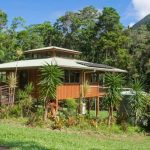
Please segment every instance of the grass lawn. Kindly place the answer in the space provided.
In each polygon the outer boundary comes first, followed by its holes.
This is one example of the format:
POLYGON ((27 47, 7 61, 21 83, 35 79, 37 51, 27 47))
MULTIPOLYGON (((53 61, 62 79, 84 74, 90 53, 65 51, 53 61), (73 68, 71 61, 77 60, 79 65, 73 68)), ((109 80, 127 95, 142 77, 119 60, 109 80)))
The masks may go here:
POLYGON ((0 146, 4 146, 10 148, 10 149, 21 150, 81 150, 106 150, 104 149, 113 150, 117 150, 115 149, 122 150, 122 149, 129 150, 149 150, 150 148, 150 137, 146 137, 146 136, 135 134, 131 136, 132 135, 124 134, 116 134, 106 135, 99 132, 99 133, 92 131, 87 132, 87 131, 80 132, 68 130, 59 131, 55 130, 53 131, 49 129, 31 128, 26 127, 22 125, 4 123, 0 123, 0 146))

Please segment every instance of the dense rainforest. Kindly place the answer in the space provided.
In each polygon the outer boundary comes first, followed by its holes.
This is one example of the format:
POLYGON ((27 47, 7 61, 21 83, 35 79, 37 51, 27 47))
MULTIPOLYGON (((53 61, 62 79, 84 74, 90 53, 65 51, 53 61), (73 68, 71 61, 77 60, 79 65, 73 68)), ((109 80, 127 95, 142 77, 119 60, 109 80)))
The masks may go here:
POLYGON ((25 20, 21 17, 17 17, 12 20, 11 25, 8 25, 8 19, 7 15, 4 11, 0 10, 0 63, 12 61, 18 59, 17 55, 17 51, 23 51, 31 49, 49 46, 56 46, 78 50, 82 52, 81 59, 93 62, 106 64, 128 70, 127 81, 137 78, 143 81, 146 90, 149 91, 150 89, 150 22, 146 22, 146 24, 141 24, 136 27, 132 28, 125 28, 120 22, 120 16, 114 8, 108 7, 104 8, 102 12, 100 12, 92 6, 88 6, 76 12, 66 12, 65 15, 58 18, 54 24, 48 21, 40 24, 34 24, 27 26, 25 24, 25 20))

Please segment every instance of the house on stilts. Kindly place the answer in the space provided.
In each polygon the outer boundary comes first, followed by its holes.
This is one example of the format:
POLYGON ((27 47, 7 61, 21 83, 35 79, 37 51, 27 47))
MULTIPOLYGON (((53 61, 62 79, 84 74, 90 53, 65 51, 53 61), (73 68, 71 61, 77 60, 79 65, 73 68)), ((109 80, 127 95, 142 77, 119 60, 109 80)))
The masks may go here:
MULTIPOLYGON (((25 51, 25 55, 26 59, 7 63, 0 64, 0 72, 7 77, 11 72, 15 72, 17 66, 17 77, 18 83, 17 87, 21 89, 23 89, 28 83, 32 82, 34 86, 33 97, 36 99, 40 98, 39 97, 39 84, 38 86, 40 74, 39 68, 47 63, 50 64, 55 64, 62 68, 64 71, 64 77, 63 84, 58 87, 57 88, 57 96, 56 100, 57 104, 61 101, 62 101, 69 98, 77 99, 81 98, 81 92, 83 85, 85 81, 88 81, 90 86, 85 96, 87 100, 95 99, 96 103, 96 113, 98 116, 99 106, 99 99, 104 96, 105 92, 103 86, 103 75, 107 72, 117 72, 124 73, 127 71, 120 69, 101 64, 93 63, 76 59, 77 54, 78 55, 82 53, 81 52, 74 50, 73 50, 53 46, 47 47, 29 50, 25 51)), ((0 83, 0 104, 6 103, 5 104, 9 103, 11 97, 10 96, 8 90, 9 92, 9 87, 5 84, 0 83)))

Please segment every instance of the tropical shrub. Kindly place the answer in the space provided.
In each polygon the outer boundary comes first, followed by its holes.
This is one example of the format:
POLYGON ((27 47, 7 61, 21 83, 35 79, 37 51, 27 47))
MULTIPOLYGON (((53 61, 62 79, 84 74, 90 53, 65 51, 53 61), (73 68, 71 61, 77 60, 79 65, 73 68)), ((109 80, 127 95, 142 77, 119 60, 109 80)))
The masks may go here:
POLYGON ((66 100, 65 103, 67 110, 66 114, 68 115, 66 116, 71 116, 76 114, 77 110, 77 105, 78 105, 76 100, 71 98, 70 98, 66 100))
POLYGON ((30 115, 26 124, 29 126, 33 127, 40 126, 38 127, 42 127, 46 124, 43 122, 43 117, 39 115, 36 113, 31 113, 31 115, 30 115))
POLYGON ((46 64, 46 65, 40 68, 41 75, 40 76, 40 82, 39 84, 41 88, 41 96, 43 100, 44 106, 44 118, 45 122, 47 120, 48 112, 48 104, 50 100, 56 100, 56 92, 57 86, 59 86, 62 82, 63 76, 64 78, 64 74, 63 70, 56 65, 51 64, 50 66, 50 64, 46 64))
POLYGON ((21 116, 25 116, 23 115, 28 116, 31 112, 32 105, 33 103, 33 99, 31 94, 32 94, 33 89, 33 85, 32 83, 28 83, 30 84, 26 85, 24 90, 20 90, 19 88, 17 95, 17 103, 21 109, 21 116))
POLYGON ((17 86, 17 78, 15 73, 13 72, 9 74, 6 81, 10 89, 9 93, 10 92, 9 94, 12 96, 12 103, 11 101, 12 105, 14 103, 15 95, 15 90, 17 86))
POLYGON ((75 117, 68 117, 68 119, 66 121, 66 126, 68 127, 73 126, 77 124, 77 121, 75 117))
POLYGON ((15 105, 8 107, 10 108, 9 111, 9 117, 16 117, 14 118, 20 117, 21 111, 21 107, 20 109, 19 105, 15 105))
POLYGON ((10 106, 5 105, 1 105, 0 108, 0 118, 2 119, 10 117, 9 116, 10 110, 10 106))
POLYGON ((148 99, 147 94, 143 92, 144 90, 143 91, 143 86, 142 82, 136 79, 137 80, 132 81, 131 86, 133 90, 132 93, 133 91, 133 93, 130 99, 131 109, 132 107, 131 111, 131 115, 134 119, 134 124, 137 125, 140 120, 141 120, 143 115, 147 113, 145 112, 149 109, 147 108, 149 104, 150 107, 150 99, 148 99))
POLYGON ((114 118, 113 115, 113 111, 114 107, 117 108, 119 104, 122 99, 121 92, 122 85, 124 81, 123 77, 119 74, 117 74, 107 73, 105 77, 106 85, 108 88, 106 92, 105 98, 105 102, 106 106, 108 109, 108 125, 109 125, 113 122, 114 118))
POLYGON ((54 118, 54 122, 51 127, 53 128, 51 129, 56 129, 60 130, 64 127, 65 123, 65 122, 64 118, 58 117, 58 116, 54 118))

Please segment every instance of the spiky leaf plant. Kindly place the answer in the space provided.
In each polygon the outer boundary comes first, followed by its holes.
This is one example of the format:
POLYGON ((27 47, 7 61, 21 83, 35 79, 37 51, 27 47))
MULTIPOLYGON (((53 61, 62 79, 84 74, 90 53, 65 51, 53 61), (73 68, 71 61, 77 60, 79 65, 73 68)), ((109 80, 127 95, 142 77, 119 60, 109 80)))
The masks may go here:
POLYGON ((47 113, 48 105, 47 107, 48 103, 47 105, 48 100, 56 100, 56 94, 57 86, 59 86, 62 82, 62 80, 64 76, 64 72, 61 68, 56 65, 50 64, 47 63, 47 64, 40 68, 40 72, 41 72, 40 76, 40 80, 39 84, 41 88, 41 95, 43 99, 44 103, 45 111, 44 120, 47 120, 47 113))
POLYGON ((108 107, 108 115, 109 113, 108 120, 108 125, 110 125, 113 121, 113 110, 115 106, 117 109, 119 102, 120 104, 121 98, 122 100, 121 91, 122 85, 124 81, 123 77, 119 74, 107 73, 105 77, 106 85, 108 88, 106 92, 105 99, 106 106, 108 107))

